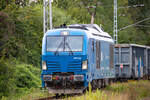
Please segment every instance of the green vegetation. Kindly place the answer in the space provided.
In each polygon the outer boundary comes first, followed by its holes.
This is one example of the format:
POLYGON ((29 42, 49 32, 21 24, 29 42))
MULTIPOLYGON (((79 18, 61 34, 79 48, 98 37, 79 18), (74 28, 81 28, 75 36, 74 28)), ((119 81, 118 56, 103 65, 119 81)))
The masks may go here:
MULTIPOLYGON (((4 9, 0 11, 0 79, 3 81, 0 81, 0 98, 3 96, 7 97, 8 96, 18 96, 18 97, 25 94, 26 92, 30 92, 30 89, 34 88, 38 88, 41 86, 40 75, 40 62, 41 48, 43 32, 43 27, 42 29, 43 23, 43 15, 42 17, 43 12, 42 5, 38 4, 31 6, 26 6, 24 7, 13 4, 9 5, 4 9)), ((54 7, 53 9, 57 10, 52 14, 57 17, 52 20, 54 20, 54 24, 58 26, 61 22, 62 25, 64 22, 68 23, 72 23, 76 20, 72 20, 70 15, 66 16, 66 15, 64 11, 54 7)))
MULTIPOLYGON (((0 81, 0 98, 6 99, 7 98, 11 98, 15 97, 16 99, 29 94, 34 91, 39 90, 41 85, 40 76, 40 59, 42 44, 43 28, 43 13, 42 0, 37 0, 38 2, 29 3, 29 0, 0 0, 0 81)), ((112 35, 113 35, 113 0, 94 0, 95 2, 92 0, 54 0, 53 4, 53 25, 54 27, 58 26, 63 23, 70 24, 74 24, 79 23, 86 24, 91 22, 91 15, 88 10, 86 6, 97 6, 96 11, 94 16, 95 18, 95 23, 99 25, 101 24, 105 31, 112 35)), ((139 4, 144 4, 144 7, 118 9, 118 27, 119 29, 123 27, 136 22, 145 18, 149 17, 150 9, 149 11, 150 5, 150 0, 118 0, 118 6, 125 6, 139 4), (125 16, 121 16, 121 14, 125 14, 125 16)), ((124 30, 119 31, 118 36, 119 34, 119 43, 135 43, 147 45, 150 45, 150 28, 146 27, 133 26, 124 30)), ((140 24, 143 25, 149 25, 150 19, 140 24)), ((40 92, 35 92, 31 95, 37 94, 46 95, 44 92, 44 94, 40 92)), ((124 87, 120 89, 115 91, 121 91, 124 87)), ((90 9, 90 12, 95 10, 94 9, 90 9)), ((102 93, 99 90, 98 93, 102 93)))
POLYGON ((71 98, 71 97, 66 99, 69 100, 143 100, 141 99, 145 100, 149 100, 150 98, 150 82, 146 80, 145 81, 141 80, 142 81, 129 81, 125 83, 117 83, 113 84, 110 86, 109 86, 102 90, 97 90, 94 92, 93 93, 89 91, 85 95, 77 97, 71 98))
MULTIPOLYGON (((25 91, 32 88, 36 88, 39 87, 40 83, 39 75, 40 71, 41 70, 32 66, 33 65, 22 64, 10 65, 7 61, 7 63, 3 61, 0 61, 0 66, 1 64, 0 71, 1 69, 0 76, 1 76, 0 79, 1 80, 3 81, 0 81, 0 91, 3 91, 1 92, 0 93, 0 97, 5 96, 19 96, 25 93, 26 92, 28 91, 25 91)), ((11 64, 13 64, 12 62, 11 64)))

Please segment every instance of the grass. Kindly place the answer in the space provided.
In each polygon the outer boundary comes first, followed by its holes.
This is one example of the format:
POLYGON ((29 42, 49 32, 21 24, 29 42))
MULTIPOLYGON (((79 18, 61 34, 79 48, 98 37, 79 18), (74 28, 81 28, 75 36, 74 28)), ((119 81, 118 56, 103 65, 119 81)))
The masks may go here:
POLYGON ((19 94, 15 94, 11 95, 8 97, 2 97, 2 99, 0 100, 35 100, 41 98, 49 97, 50 96, 54 96, 51 94, 49 94, 47 90, 42 90, 39 88, 33 88, 26 90, 26 92, 19 94))
POLYGON ((100 90, 97 90, 94 92, 89 91, 85 94, 81 96, 75 97, 66 98, 66 100, 150 100, 150 81, 145 80, 142 80, 138 81, 130 81, 123 83, 115 83, 109 86, 104 89, 100 90))
MULTIPOLYGON (((101 89, 97 89, 96 91, 92 92, 90 84, 89 87, 90 87, 89 91, 84 94, 84 95, 72 97, 68 97, 66 96, 65 100, 150 100, 150 81, 146 80, 142 80, 138 81, 130 81, 122 83, 118 82, 106 87, 107 88, 101 89)), ((39 88, 33 88, 23 93, 20 94, 22 95, 17 94, 11 95, 13 96, 6 97, 2 97, 2 99, 0 100, 35 100, 39 98, 41 98, 53 96, 53 95, 48 93, 48 91, 44 91, 39 88)))

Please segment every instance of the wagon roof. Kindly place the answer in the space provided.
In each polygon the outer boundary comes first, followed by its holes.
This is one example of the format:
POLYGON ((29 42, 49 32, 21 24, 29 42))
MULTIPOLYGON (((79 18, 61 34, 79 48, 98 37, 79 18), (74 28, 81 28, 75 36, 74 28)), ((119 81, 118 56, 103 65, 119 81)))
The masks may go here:
POLYGON ((150 49, 150 47, 148 46, 136 44, 115 44, 115 47, 132 47, 130 46, 134 47, 137 47, 146 48, 150 49))

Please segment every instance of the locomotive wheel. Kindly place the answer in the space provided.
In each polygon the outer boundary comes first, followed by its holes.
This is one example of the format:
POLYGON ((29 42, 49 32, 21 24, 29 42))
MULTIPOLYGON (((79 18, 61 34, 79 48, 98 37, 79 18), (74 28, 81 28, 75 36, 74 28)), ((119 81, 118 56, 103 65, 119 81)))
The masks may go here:
POLYGON ((57 94, 59 93, 55 94, 57 100, 59 98, 59 94, 57 94))
POLYGON ((105 79, 105 87, 109 85, 109 79, 107 79, 109 78, 105 79))
POLYGON ((102 86, 102 81, 100 80, 98 80, 98 88, 100 89, 102 86))

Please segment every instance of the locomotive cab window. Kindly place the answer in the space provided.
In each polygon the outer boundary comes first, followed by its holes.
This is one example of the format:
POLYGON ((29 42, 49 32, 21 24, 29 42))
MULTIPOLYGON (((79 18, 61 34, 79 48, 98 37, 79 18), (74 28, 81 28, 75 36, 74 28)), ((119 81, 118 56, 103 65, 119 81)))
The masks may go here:
POLYGON ((54 51, 63 52, 82 52, 83 50, 83 36, 48 36, 47 39, 46 44, 47 42, 47 51, 50 52, 56 52, 54 51))

